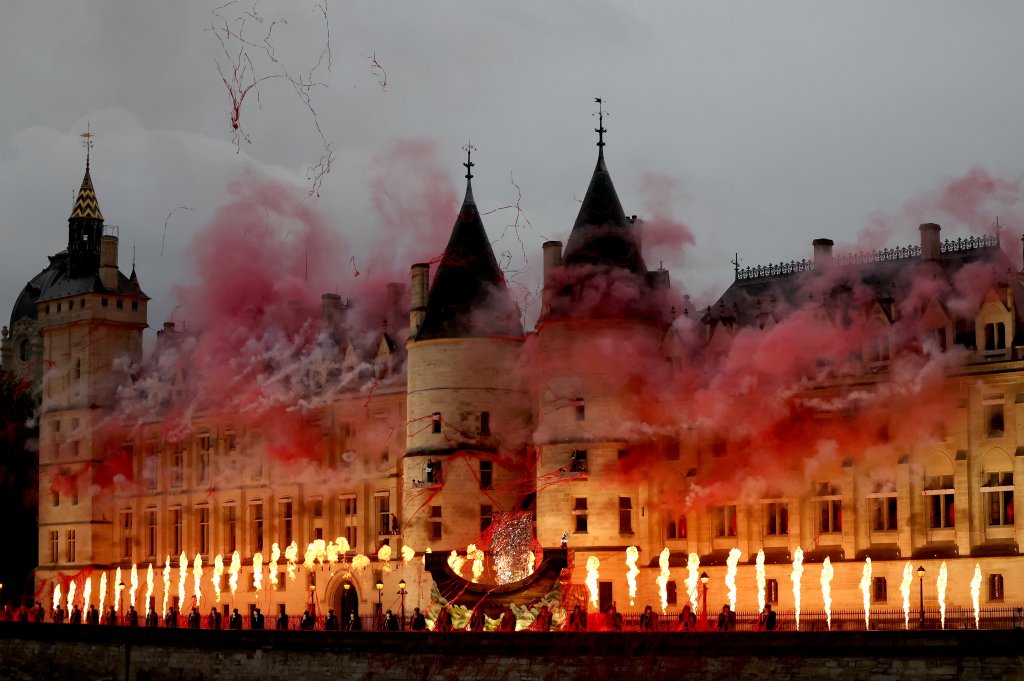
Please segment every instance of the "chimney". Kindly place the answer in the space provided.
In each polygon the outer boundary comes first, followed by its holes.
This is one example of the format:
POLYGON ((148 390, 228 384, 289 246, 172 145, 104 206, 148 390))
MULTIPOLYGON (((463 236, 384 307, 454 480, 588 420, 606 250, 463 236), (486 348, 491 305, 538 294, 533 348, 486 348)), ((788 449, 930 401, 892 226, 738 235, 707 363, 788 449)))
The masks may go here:
POLYGON ((109 234, 105 233, 101 238, 100 253, 100 261, 99 274, 102 285, 109 290, 116 290, 118 283, 118 236, 115 234, 109 234))
POLYGON ((938 260, 940 257, 940 225, 933 223, 927 223, 919 225, 921 244, 921 256, 922 260, 938 260))
POLYGON ((321 307, 323 320, 327 326, 331 326, 335 325, 339 319, 342 308, 341 298, 340 294, 326 293, 322 295, 322 303, 321 307))
POLYGON ((556 269, 561 266, 562 250, 562 243, 559 241, 548 241, 543 244, 543 276, 545 285, 550 274, 556 269))
POLYGON ((425 316, 429 290, 429 279, 430 267, 429 263, 418 263, 411 266, 410 274, 411 285, 410 298, 409 338, 414 339, 425 316))
POLYGON ((812 240, 813 252, 813 260, 815 269, 821 270, 830 267, 833 263, 833 258, 832 249, 834 244, 833 240, 826 238, 820 238, 812 240))

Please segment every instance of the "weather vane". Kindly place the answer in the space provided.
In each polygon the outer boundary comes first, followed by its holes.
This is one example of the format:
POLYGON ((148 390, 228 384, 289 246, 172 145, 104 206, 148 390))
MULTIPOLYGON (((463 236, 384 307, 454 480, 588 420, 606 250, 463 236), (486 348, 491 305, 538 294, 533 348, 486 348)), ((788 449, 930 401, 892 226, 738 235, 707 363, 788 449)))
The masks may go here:
POLYGON ((603 116, 605 115, 603 111, 603 99, 599 97, 594 99, 599 106, 599 111, 595 114, 599 116, 599 128, 595 129, 599 136, 599 140, 596 146, 601 147, 605 146, 603 139, 603 134, 608 131, 603 127, 603 116))
POLYGON ((467 170, 466 179, 472 179, 473 175, 471 169, 475 164, 471 160, 471 153, 477 149, 470 142, 466 145, 461 148, 467 152, 467 161, 463 164, 467 170))
POLYGON ((79 134, 83 139, 82 143, 87 151, 87 165, 89 164, 90 158, 90 154, 93 143, 92 139, 94 136, 91 132, 91 122, 87 122, 87 132, 79 134))

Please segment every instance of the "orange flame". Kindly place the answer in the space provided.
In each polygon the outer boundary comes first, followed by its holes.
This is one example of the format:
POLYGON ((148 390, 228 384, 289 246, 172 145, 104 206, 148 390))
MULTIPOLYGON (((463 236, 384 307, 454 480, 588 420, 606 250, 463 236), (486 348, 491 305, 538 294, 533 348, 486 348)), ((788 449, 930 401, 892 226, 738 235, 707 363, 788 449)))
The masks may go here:
POLYGON ((637 584, 636 579, 640 572, 636 565, 639 555, 638 549, 634 546, 629 546, 626 550, 626 556, 625 560, 627 567, 626 575, 629 593, 629 601, 631 606, 633 606, 637 590, 637 584))
POLYGON ((793 585, 795 620, 796 630, 799 632, 801 605, 801 585, 803 570, 804 572, 803 563, 804 553, 799 545, 794 552, 793 568, 791 577, 793 585))
POLYGON ((827 620, 828 629, 831 630, 831 608, 832 604, 831 591, 831 582, 834 577, 834 568, 831 566, 830 559, 827 555, 823 562, 820 580, 823 602, 827 620))
MULTIPOLYGON (((61 598, 61 589, 59 581, 55 581, 52 602, 52 609, 55 610, 60 606, 61 598)), ((115 605, 115 609, 118 607, 115 605)))
POLYGON ((100 584, 99 610, 102 614, 104 611, 107 592, 107 576, 106 572, 101 573, 100 584))
POLYGON ((471 581, 476 584, 482 575, 484 570, 483 563, 485 556, 484 552, 476 547, 473 543, 467 547, 467 560, 472 560, 472 576, 471 581))
POLYGON ((298 554, 298 548, 297 544, 294 540, 285 550, 285 555, 287 563, 287 573, 290 581, 295 581, 297 568, 296 565, 298 554))
POLYGON ((660 573, 656 579, 659 591, 662 614, 666 614, 668 602, 667 591, 667 585, 670 579, 670 572, 669 565, 670 551, 666 546, 661 552, 659 556, 659 561, 660 573))
POLYGON ((377 557, 379 562, 380 562, 382 571, 386 573, 391 571, 391 567, 390 563, 392 551, 391 547, 388 545, 383 545, 378 551, 377 557))
POLYGON ((232 555, 231 562, 229 568, 229 585, 232 597, 232 599, 237 590, 239 575, 241 567, 240 554, 236 549, 232 555))
POLYGON ((528 575, 532 575, 535 572, 536 556, 535 552, 529 551, 527 571, 528 575))
POLYGON ((361 571, 370 566, 371 562, 370 558, 363 554, 358 554, 352 558, 351 564, 353 569, 361 571))
POLYGON ((870 557, 866 557, 860 584, 860 588, 862 592, 864 609, 865 625, 866 629, 870 629, 869 619, 870 615, 870 590, 872 579, 872 566, 870 557))
POLYGON ((137 565, 133 563, 130 575, 130 580, 129 603, 133 608, 136 604, 136 595, 138 590, 139 584, 137 565))
POLYGON ((402 559, 404 564, 408 564, 415 556, 415 550, 411 547, 407 545, 403 545, 401 549, 401 553, 402 559))
POLYGON ((84 582, 83 595, 83 609, 88 610, 90 604, 92 587, 91 586, 91 577, 87 577, 84 582))
POLYGON ((936 584, 938 598, 940 609, 940 620, 941 628, 944 629, 946 605, 945 597, 946 593, 948 577, 947 567, 945 561, 943 561, 940 568, 936 584))
POLYGON ((185 597, 188 568, 189 563, 186 555, 183 550, 179 558, 179 571, 178 594, 178 608, 179 614, 185 603, 186 602, 185 597))
POLYGON ((217 554, 214 559, 214 567, 212 577, 212 583, 215 593, 216 602, 220 603, 221 597, 221 580, 224 570, 223 558, 222 558, 221 554, 217 554))
POLYGON ((145 610, 145 614, 148 616, 151 611, 151 602, 154 589, 154 571, 153 564, 150 563, 147 570, 147 586, 145 610))
POLYGON ((72 609, 75 597, 76 591, 76 582, 71 580, 69 587, 67 598, 67 610, 70 612, 72 609))
POLYGON ((200 607, 201 597, 202 561, 201 556, 198 552, 195 556, 193 563, 193 582, 194 588, 195 606, 200 607))
POLYGON ((910 594, 913 576, 913 569, 912 565, 908 560, 905 564, 903 571, 903 576, 900 587, 900 591, 902 598, 902 603, 904 612, 905 624, 905 628, 909 631, 910 599, 910 594))
POLYGON ((165 558, 165 567, 163 571, 163 589, 162 612, 162 617, 166 617, 171 587, 171 566, 170 557, 168 554, 165 558))
POLYGON ((114 608, 116 612, 120 612, 121 584, 122 586, 122 572, 120 567, 118 567, 115 572, 115 579, 113 587, 114 595, 114 608))
POLYGON ((725 581, 727 587, 731 610, 735 613, 737 592, 736 587, 736 578, 738 562, 743 553, 737 548, 731 548, 726 562, 727 566, 725 581))
POLYGON ((758 610, 759 613, 764 611, 766 600, 766 583, 765 560, 765 555, 763 549, 759 549, 756 559, 755 572, 755 577, 757 586, 758 610))
POLYGON ((589 591, 591 604, 596 610, 599 606, 598 589, 599 570, 600 561, 596 556, 590 556, 587 561, 586 568, 587 572, 586 583, 589 591))
POLYGON ((263 557, 261 553, 258 552, 253 554, 253 586, 254 590, 257 594, 257 598, 262 589, 263 569, 263 557))
POLYGON ((973 576, 970 585, 972 602, 976 629, 980 629, 980 590, 982 579, 982 573, 980 564, 976 563, 973 576))
POLYGON ((276 589, 278 584, 278 566, 277 564, 281 556, 281 554, 278 543, 272 543, 271 557, 269 565, 269 579, 272 589, 276 589))
POLYGON ((446 561, 455 574, 461 577, 462 573, 461 572, 466 560, 459 555, 457 550, 453 550, 446 561))
POLYGON ((699 569, 700 562, 698 553, 692 552, 688 554, 687 565, 688 576, 685 581, 689 601, 693 612, 697 612, 698 593, 699 569))

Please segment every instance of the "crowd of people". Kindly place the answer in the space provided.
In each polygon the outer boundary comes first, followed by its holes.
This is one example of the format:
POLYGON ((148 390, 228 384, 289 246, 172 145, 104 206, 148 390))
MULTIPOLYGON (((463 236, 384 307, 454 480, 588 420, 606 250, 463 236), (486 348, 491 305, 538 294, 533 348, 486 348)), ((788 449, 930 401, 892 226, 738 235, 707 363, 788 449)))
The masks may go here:
MULTIPOLYGON (((132 604, 125 613, 118 613, 112 605, 103 614, 92 604, 83 612, 76 603, 69 612, 59 605, 48 613, 38 600, 30 607, 22 606, 13 610, 9 604, 0 609, 0 622, 44 622, 157 628, 177 628, 182 625, 189 629, 263 630, 268 628, 266 618, 259 607, 254 608, 247 622, 235 607, 227 618, 215 607, 204 617, 194 605, 183 618, 173 604, 162 617, 152 608, 143 618, 132 604)), ((686 603, 673 623, 665 622, 648 604, 633 627, 627 629, 685 631, 707 630, 736 631, 736 613, 725 603, 713 627, 706 617, 700 624, 696 614, 686 603)), ((318 618, 308 609, 294 622, 281 605, 272 629, 289 630, 360 631, 364 629, 363 619, 355 613, 347 613, 340 617, 330 608, 325 617, 318 618)), ((622 631, 626 628, 623 616, 613 603, 603 611, 589 614, 578 604, 573 607, 561 629, 569 631, 622 631)), ((417 606, 407 623, 389 609, 374 618, 370 629, 382 631, 424 631, 428 630, 426 617, 417 606)), ((777 617, 770 604, 766 604, 753 626, 755 631, 774 631, 777 626, 777 617)), ((552 631, 553 614, 545 604, 527 629, 531 631, 552 631)), ((498 615, 497 632, 513 632, 517 630, 517 618, 511 607, 506 606, 498 615)), ((471 611, 465 631, 484 631, 487 625, 483 606, 479 605, 471 611)), ((450 607, 441 608, 434 624, 433 632, 455 631, 450 607)))

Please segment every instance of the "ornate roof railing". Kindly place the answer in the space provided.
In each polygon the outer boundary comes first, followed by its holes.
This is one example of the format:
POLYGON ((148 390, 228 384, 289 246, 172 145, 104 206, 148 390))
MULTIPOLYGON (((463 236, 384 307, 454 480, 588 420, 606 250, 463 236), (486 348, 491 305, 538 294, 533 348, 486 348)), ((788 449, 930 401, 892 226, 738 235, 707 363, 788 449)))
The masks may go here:
MULTIPOLYGON (((847 266, 912 259, 921 257, 921 247, 918 245, 900 246, 868 252, 855 252, 834 256, 833 263, 837 266, 847 266)), ((749 266, 745 268, 735 266, 735 280, 754 280, 788 276, 801 272, 815 270, 814 261, 803 259, 765 265, 749 266)), ((962 253, 1000 246, 1000 235, 983 235, 940 241, 940 253, 962 253)))

